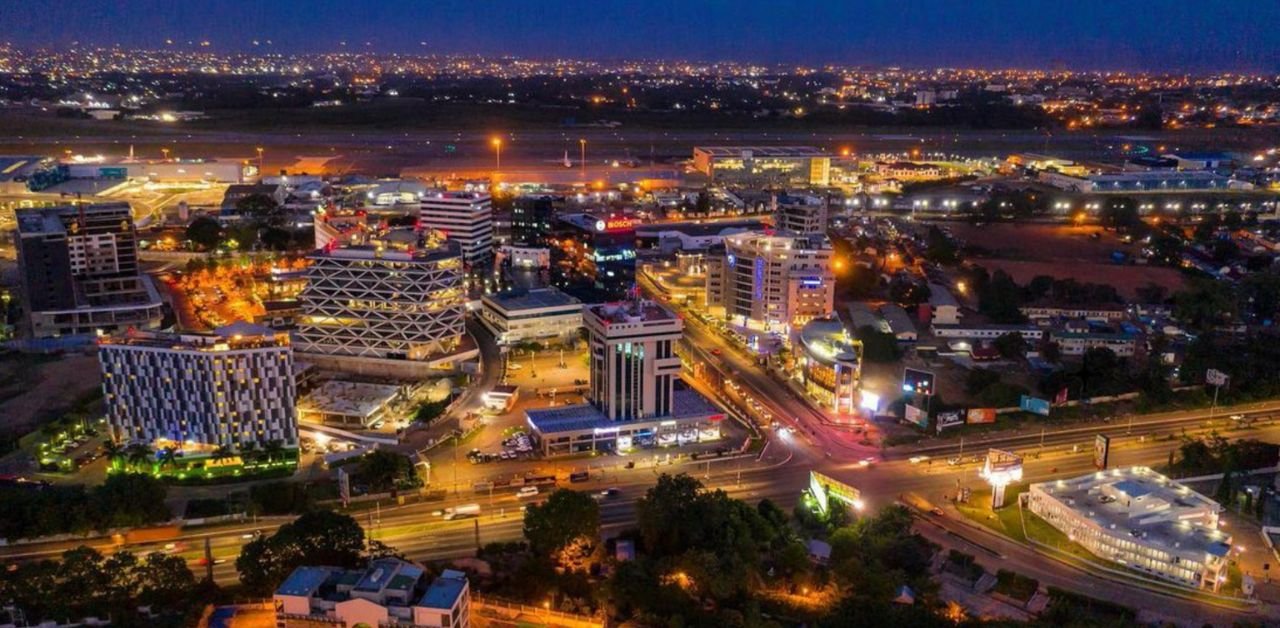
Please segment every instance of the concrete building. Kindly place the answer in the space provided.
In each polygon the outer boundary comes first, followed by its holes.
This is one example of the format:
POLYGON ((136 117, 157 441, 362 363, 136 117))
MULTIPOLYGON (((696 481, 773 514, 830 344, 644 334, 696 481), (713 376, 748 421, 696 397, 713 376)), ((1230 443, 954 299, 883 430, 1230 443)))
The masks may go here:
POLYGON ((721 316, 740 326, 783 333, 799 328, 810 320, 827 316, 833 308, 835 281, 831 266, 833 252, 825 239, 817 236, 771 235, 760 232, 750 232, 725 237, 723 254, 708 254, 707 267, 707 309, 714 315, 721 316))
POLYGON ((812 236, 824 236, 828 227, 830 207, 827 199, 812 195, 779 195, 773 197, 772 206, 775 227, 778 231, 794 234, 812 236))
POLYGON ((471 595, 468 581, 462 572, 447 569, 428 584, 423 569, 411 563, 392 558, 374 560, 366 570, 349 570, 333 567, 298 567, 290 574, 273 594, 277 628, 314 628, 318 626, 340 626, 344 628, 398 626, 417 628, 468 628, 471 624, 471 595))
POLYGON ((206 451, 219 446, 238 447, 248 444, 261 446, 275 440, 290 448, 298 445, 292 348, 287 335, 240 322, 210 334, 170 334, 134 332, 99 339, 99 351, 106 415, 113 441, 145 443, 159 448, 172 446, 185 451, 206 451))
POLYGON ((1084 193, 1175 192, 1193 190, 1208 190, 1247 189, 1247 185, 1228 177, 1209 171, 1151 170, 1087 174, 1076 176, 1044 170, 1038 174, 1039 181, 1070 192, 1084 193))
POLYGON ((28 330, 33 338, 112 333, 130 328, 155 329, 162 320, 162 301, 154 286, 139 270, 137 255, 137 237, 130 207, 126 202, 20 210, 16 212, 16 239, 22 300, 27 312, 28 330))
POLYGON ((852 338, 838 319, 815 319, 806 324, 799 333, 799 345, 802 349, 801 368, 795 370, 795 375, 805 387, 806 392, 825 408, 840 414, 852 414, 857 406, 862 357, 862 343, 852 338))
POLYGON ((1117 304, 1081 306, 1037 305, 1020 306, 1019 310, 1022 314, 1030 319, 1080 319, 1103 322, 1121 321, 1129 316, 1128 309, 1122 304, 1117 304))
POLYGON ((831 154, 812 146, 705 146, 693 148, 693 168, 715 182, 759 186, 778 185, 817 186, 824 187, 830 184, 831 154))
POLYGON ((574 338, 583 324, 583 306, 581 301, 554 288, 544 288, 527 291, 517 290, 485 295, 481 300, 480 320, 493 334, 499 344, 514 344, 526 341, 549 342, 563 342, 574 338))
POLYGON ((1222 507, 1206 497, 1145 467, 1134 467, 1104 471, 1067 480, 1030 484, 1026 504, 1028 509, 1065 534, 1073 541, 1104 560, 1166 580, 1187 586, 1217 591, 1226 578, 1232 536, 1219 529, 1219 517, 1222 507))
POLYGON ((1033 344, 1043 338, 1045 330, 1034 325, 1004 324, 977 324, 956 324, 952 325, 934 324, 932 328, 933 335, 937 338, 973 340, 993 340, 1009 333, 1018 333, 1027 341, 1033 344))
POLYGON ((492 201, 488 194, 469 192, 429 192, 420 199, 419 212, 419 224, 421 228, 442 231, 450 241, 458 243, 465 263, 469 266, 482 266, 491 262, 494 254, 492 201))
POLYGON ((918 341, 918 332, 910 316, 902 307, 894 303, 887 303, 881 307, 881 312, 890 330, 898 342, 909 343, 918 341))
POLYGON ((929 301, 932 325, 959 325, 961 316, 960 306, 957 300, 947 287, 937 283, 929 283, 930 294, 929 301))
POLYGON ((435 234, 428 234, 415 244, 396 251, 381 243, 316 251, 308 257, 312 263, 307 271, 308 283, 299 296, 302 312, 295 335, 296 350, 319 367, 370 372, 381 370, 425 372, 420 369, 442 367, 468 357, 463 350, 465 301, 462 259, 456 243, 444 241, 435 234))
POLYGON ((933 164, 904 161, 878 162, 874 165, 876 174, 884 178, 889 178, 901 181, 924 181, 942 178, 943 172, 939 166, 933 164))
POLYGON ((390 418, 390 410, 393 403, 403 398, 404 394, 402 387, 394 385, 328 380, 303 397, 298 404, 298 419, 302 422, 323 424, 356 429, 368 429, 380 426, 379 422, 390 418))
POLYGON ((669 310, 654 303, 634 299, 623 303, 592 306, 586 309, 584 317, 589 334, 590 368, 589 403, 526 411, 526 418, 535 439, 546 455, 560 455, 599 450, 627 450, 637 447, 673 445, 721 438, 718 423, 724 418, 707 399, 679 383, 681 364, 673 349, 683 335, 683 321, 669 310))
POLYGON ((552 263, 551 276, 554 285, 586 302, 597 303, 622 300, 635 283, 636 261, 636 229, 639 221, 620 215, 575 213, 560 217, 553 225, 552 263))
POLYGON ((545 247, 556 216, 557 198, 549 195, 521 195, 514 200, 511 216, 511 235, 510 244, 517 247, 545 247))
POLYGON ((1055 330, 1050 333, 1050 339, 1058 345, 1063 356, 1077 356, 1084 355, 1089 349, 1102 348, 1110 349, 1119 357, 1130 357, 1134 355, 1137 349, 1139 335, 1121 330, 1105 329, 1092 329, 1088 331, 1055 330))

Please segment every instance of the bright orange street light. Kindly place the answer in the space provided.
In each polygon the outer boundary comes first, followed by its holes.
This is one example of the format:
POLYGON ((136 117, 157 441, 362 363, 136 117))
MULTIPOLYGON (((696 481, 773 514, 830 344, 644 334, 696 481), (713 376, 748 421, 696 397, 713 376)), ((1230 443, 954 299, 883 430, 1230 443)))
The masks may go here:
POLYGON ((502 142, 501 138, 496 138, 496 137, 491 140, 492 145, 495 147, 496 154, 495 158, 496 160, 495 171, 500 171, 501 167, 501 154, 502 142))

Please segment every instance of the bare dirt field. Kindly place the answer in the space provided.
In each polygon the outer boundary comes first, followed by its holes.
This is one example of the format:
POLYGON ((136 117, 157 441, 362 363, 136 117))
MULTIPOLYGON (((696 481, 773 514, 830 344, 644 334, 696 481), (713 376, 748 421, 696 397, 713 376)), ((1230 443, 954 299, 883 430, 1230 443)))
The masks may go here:
POLYGON ((1028 224, 990 224, 979 227, 967 224, 949 225, 954 236, 983 251, 973 260, 993 272, 999 268, 1009 274, 1019 283, 1024 285, 1037 275, 1049 275, 1059 279, 1072 278, 1078 281, 1113 285, 1126 299, 1135 299, 1137 289, 1149 283, 1161 285, 1172 293, 1183 286, 1184 278, 1177 270, 1166 267, 1111 263, 1112 251, 1122 251, 1134 258, 1140 253, 1140 245, 1121 242, 1114 233, 1090 226, 1081 227, 1062 225, 1028 224), (1098 232, 1099 238, 1090 237, 1098 232))
POLYGON ((77 400, 100 386, 98 362, 96 356, 76 353, 61 357, 22 355, 10 355, 0 359, 0 431, 16 435, 24 434, 36 428, 41 421, 51 418, 62 410, 68 408, 77 400))

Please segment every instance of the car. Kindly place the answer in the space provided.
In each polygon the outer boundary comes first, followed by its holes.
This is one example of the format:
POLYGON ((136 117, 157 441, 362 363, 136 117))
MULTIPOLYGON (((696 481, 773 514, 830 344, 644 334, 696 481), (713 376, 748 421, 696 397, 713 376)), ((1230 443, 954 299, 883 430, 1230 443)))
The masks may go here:
POLYGON ((1235 414, 1228 417, 1233 421, 1240 422, 1245 420, 1245 415, 1241 414, 1235 414))
POLYGON ((722 355, 722 350, 718 348, 714 348, 710 351, 712 355, 714 355, 718 356, 722 355))
POLYGON ((947 459, 947 464, 953 466, 959 465, 962 461, 959 456, 955 456, 947 459))
POLYGON ((516 496, 521 499, 534 497, 540 494, 540 489, 536 486, 525 486, 517 492, 516 496))
POLYGON ((926 455, 917 455, 908 459, 911 464, 918 464, 922 462, 929 461, 930 457, 926 455))
POLYGON ((858 462, 859 466, 864 467, 868 467, 878 462, 874 456, 870 456, 865 458, 864 458, 858 462))
POLYGON ((929 511, 932 515, 936 516, 941 517, 945 515, 945 513, 942 509, 938 507, 934 507, 929 511))

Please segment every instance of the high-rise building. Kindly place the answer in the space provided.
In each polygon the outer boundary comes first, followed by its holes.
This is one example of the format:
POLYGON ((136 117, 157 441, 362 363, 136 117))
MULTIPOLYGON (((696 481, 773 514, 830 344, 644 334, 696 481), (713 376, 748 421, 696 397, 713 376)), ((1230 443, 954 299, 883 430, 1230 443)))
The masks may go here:
POLYGON ((673 384, 679 377, 681 364, 673 349, 683 336, 683 321, 669 310, 650 302, 633 300, 615 304, 596 305, 586 309, 584 319, 589 335, 591 397, 595 406, 611 420, 629 420, 665 416, 671 413, 673 384))
POLYGON ((397 246, 392 238, 372 244, 319 250, 310 255, 307 284, 299 296, 302 311, 295 336, 296 350, 318 366, 358 370, 389 362, 432 364, 455 357, 463 340, 465 299, 462 260, 457 244, 430 233, 424 238, 410 232, 403 232, 412 240, 397 246))
POLYGON ((169 334, 153 332, 131 332, 99 339, 99 354, 107 419, 113 439, 119 442, 135 442, 190 451, 208 450, 219 446, 236 447, 251 443, 260 447, 275 440, 287 447, 298 446, 292 349, 287 335, 246 324, 234 324, 210 334, 169 334))
POLYGON ((707 307, 712 314, 721 316, 739 326, 783 333, 799 328, 811 320, 829 315, 833 309, 835 281, 831 266, 833 251, 823 237, 753 232, 725 236, 723 253, 707 256, 707 307))
POLYGON ((589 403, 527 410, 526 417, 534 438, 545 455, 562 455, 592 451, 623 451, 656 446, 670 446, 720 438, 719 422, 724 418, 706 398, 680 381, 681 361, 673 351, 683 335, 683 321, 671 311, 654 303, 633 298, 626 302, 592 306, 585 309, 584 318, 589 334, 590 370, 589 403))
POLYGON ((623 216, 578 213, 563 216, 555 222, 552 237, 555 243, 551 250, 551 277, 553 285, 584 301, 597 303, 623 299, 635 284, 636 258, 636 220, 623 216))
POLYGON ((555 197, 548 195, 525 195, 517 197, 514 201, 511 217, 511 237, 510 244, 517 247, 545 247, 555 218, 555 197))
POLYGON ((28 311, 28 329, 34 338, 115 332, 131 328, 157 328, 162 320, 162 302, 154 287, 139 271, 137 256, 137 238, 130 207, 126 202, 18 210, 16 235, 23 301, 28 311))
POLYGON ((471 192, 428 192, 420 199, 419 226, 424 229, 442 231, 450 241, 458 243, 464 262, 470 266, 482 266, 491 262, 493 255, 493 217, 491 197, 487 194, 471 192))
POLYGON ((775 226, 778 231, 802 235, 825 235, 829 220, 829 205, 827 199, 811 195, 777 195, 772 199, 775 226))

